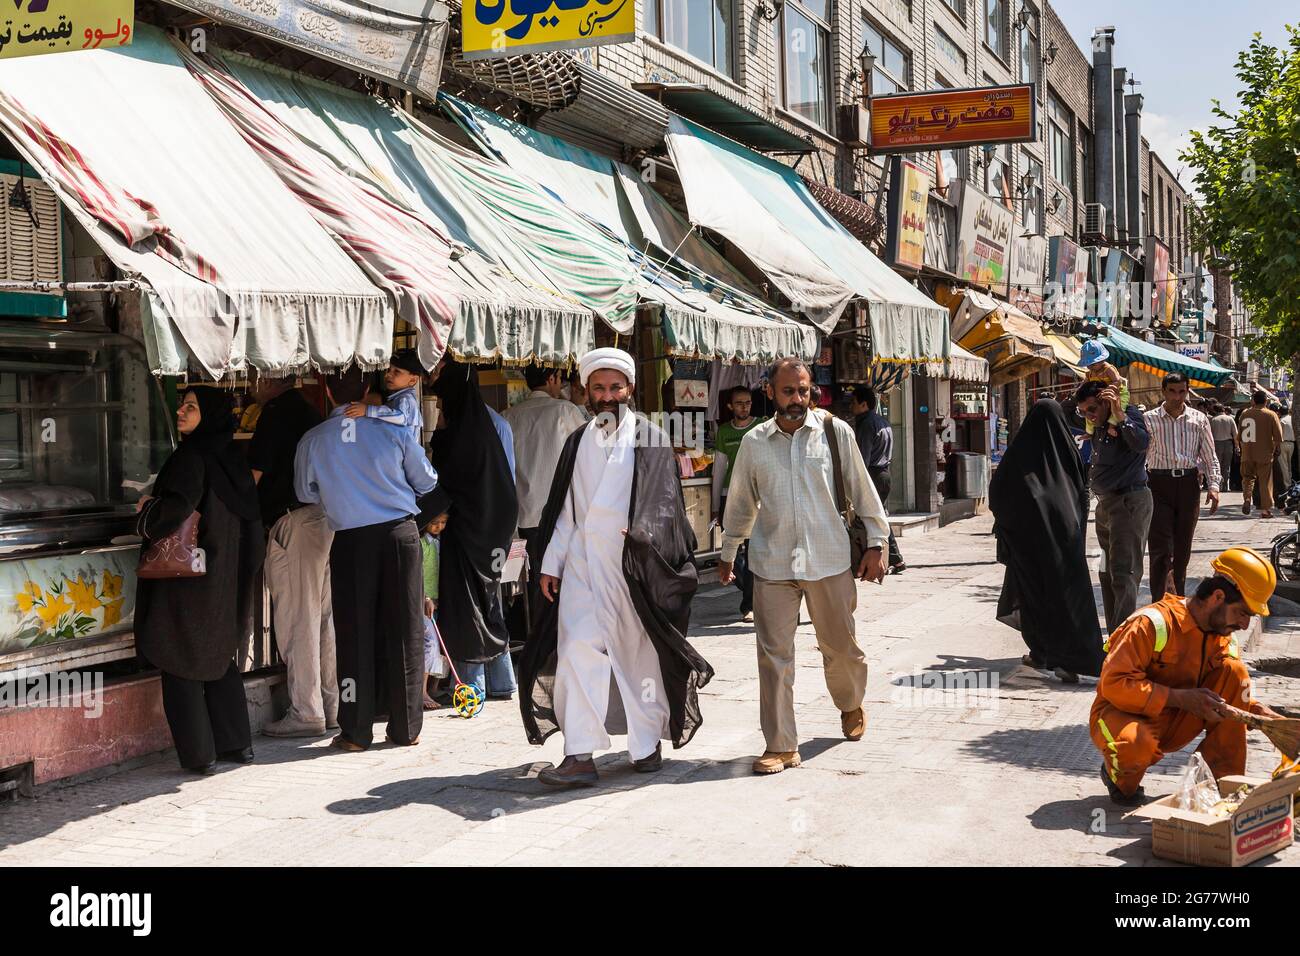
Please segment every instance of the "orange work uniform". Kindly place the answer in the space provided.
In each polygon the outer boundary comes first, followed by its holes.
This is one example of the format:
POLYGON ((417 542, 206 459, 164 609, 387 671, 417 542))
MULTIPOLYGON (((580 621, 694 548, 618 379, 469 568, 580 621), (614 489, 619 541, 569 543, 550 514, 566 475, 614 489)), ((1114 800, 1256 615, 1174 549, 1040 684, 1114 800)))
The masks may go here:
POLYGON ((1246 757, 1246 725, 1228 718, 1211 724, 1188 711, 1167 706, 1170 690, 1202 687, 1214 691, 1229 704, 1259 714, 1263 709, 1251 699, 1249 673, 1239 659, 1235 638, 1230 635, 1205 634, 1195 623, 1182 597, 1171 593, 1160 601, 1136 612, 1111 635, 1090 718, 1091 739, 1102 755, 1110 778, 1126 796, 1136 792, 1147 769, 1168 753, 1178 751, 1206 729, 1206 736, 1198 750, 1216 777, 1244 773, 1246 757))

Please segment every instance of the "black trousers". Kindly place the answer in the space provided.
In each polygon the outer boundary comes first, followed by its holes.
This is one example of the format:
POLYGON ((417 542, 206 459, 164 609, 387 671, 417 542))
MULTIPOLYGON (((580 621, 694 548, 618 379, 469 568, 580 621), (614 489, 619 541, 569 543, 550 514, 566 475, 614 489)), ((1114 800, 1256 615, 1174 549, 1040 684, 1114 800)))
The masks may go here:
POLYGON ((341 734, 346 740, 365 747, 371 744, 378 703, 388 714, 387 735, 399 744, 409 744, 417 738, 422 726, 424 693, 421 548, 414 520, 406 519, 335 532, 329 556, 340 697, 338 716, 341 734))
MULTIPOLYGON (((735 586, 741 591, 742 596, 739 610, 742 615, 749 613, 753 610, 754 577, 748 566, 748 539, 739 547, 733 568, 735 586)), ((720 522, 725 522, 727 495, 720 495, 720 522)))
POLYGON ((1199 519, 1201 486, 1198 472, 1192 470, 1177 478, 1168 475, 1150 474, 1147 482, 1154 500, 1148 540, 1149 564, 1149 583, 1153 602, 1161 600, 1167 590, 1167 580, 1172 574, 1172 587, 1177 594, 1186 596, 1186 571, 1190 556, 1195 529, 1199 519))
MULTIPOLYGON (((887 467, 885 468, 869 468, 868 473, 883 503, 887 501, 892 485, 891 478, 887 467)), ((888 564, 891 568, 903 563, 895 536, 891 528, 888 540, 888 564)))
POLYGON ((232 660, 224 676, 214 681, 189 680, 166 672, 160 674, 164 710, 175 745, 180 764, 185 768, 194 769, 211 764, 219 754, 243 750, 252 744, 246 699, 241 675, 232 660))

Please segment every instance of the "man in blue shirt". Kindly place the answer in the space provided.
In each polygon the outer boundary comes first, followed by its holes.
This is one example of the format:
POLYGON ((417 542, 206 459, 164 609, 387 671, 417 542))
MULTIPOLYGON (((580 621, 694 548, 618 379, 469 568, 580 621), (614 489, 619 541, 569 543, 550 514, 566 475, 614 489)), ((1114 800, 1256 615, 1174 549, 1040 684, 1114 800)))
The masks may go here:
POLYGON ((413 516, 418 513, 416 499, 434 489, 438 479, 419 444, 406 428, 395 428, 374 418, 345 416, 348 404, 363 401, 368 390, 363 372, 357 367, 326 377, 325 388, 333 409, 329 418, 306 433, 299 444, 294 467, 296 497, 303 503, 320 504, 335 534, 329 555, 340 696, 338 719, 340 730, 332 745, 346 751, 366 750, 372 741, 378 687, 387 688, 388 739, 395 744, 415 745, 422 726, 424 686, 422 553, 413 516))
POLYGON ((1103 565, 1099 573, 1107 633, 1112 633, 1135 612, 1143 569, 1144 549, 1153 512, 1153 500, 1146 467, 1149 433, 1142 413, 1135 406, 1121 407, 1118 389, 1098 381, 1086 381, 1074 394, 1079 413, 1094 425, 1091 437, 1091 488, 1098 498, 1095 515, 1098 540, 1103 552, 1103 565))

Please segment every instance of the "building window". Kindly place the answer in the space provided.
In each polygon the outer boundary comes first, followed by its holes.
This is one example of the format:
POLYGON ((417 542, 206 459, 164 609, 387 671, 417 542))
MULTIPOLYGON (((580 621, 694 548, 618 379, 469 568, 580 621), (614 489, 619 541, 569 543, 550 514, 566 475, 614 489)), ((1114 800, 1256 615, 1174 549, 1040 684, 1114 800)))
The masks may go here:
POLYGON ((985 158, 985 176, 984 187, 986 192, 1009 208, 1013 207, 1012 198, 1013 193, 1012 178, 1011 153, 1009 145, 1004 144, 999 146, 983 146, 985 158))
POLYGON ((1071 195, 1075 194, 1074 151, 1072 136, 1074 122, 1072 114, 1055 94, 1049 90, 1047 97, 1049 155, 1053 174, 1058 181, 1067 186, 1071 195))
POLYGON ((786 108, 822 128, 830 127, 830 0, 786 0, 776 25, 783 77, 784 103, 786 108))
POLYGON ((1030 234, 1041 234, 1043 230, 1043 165, 1027 152, 1022 151, 1022 165, 1025 171, 1034 177, 1033 187, 1021 194, 1022 221, 1024 226, 1024 232, 1030 234))
POLYGON ((1021 8, 1029 13, 1029 22, 1020 32, 1019 48, 1020 70, 1020 82, 1025 83, 1037 83, 1040 60, 1039 28, 1037 11, 1031 3, 1022 2, 1021 8))
POLYGON ((1006 39, 1007 31, 1007 0, 984 0, 984 39, 986 43, 1000 59, 1007 61, 1006 39))
POLYGON ((944 0, 945 5, 949 7, 964 23, 966 19, 966 0, 944 0))
POLYGON ((940 55, 944 58, 964 76, 967 71, 967 59, 966 55, 957 44, 941 29, 936 25, 935 32, 936 47, 940 55))
MULTIPOLYGON (((936 152, 936 188, 946 195, 948 186, 961 175, 957 149, 948 149, 936 152)), ((954 86, 940 74, 935 73, 935 87, 941 89, 950 89, 954 86)))
POLYGON ((865 48, 873 54, 876 60, 873 72, 872 85, 873 94, 880 95, 907 91, 911 88, 911 58, 908 52, 893 42, 869 21, 864 19, 863 23, 865 48))
POLYGON ((696 59, 711 66, 719 72, 729 76, 733 76, 734 0, 644 0, 644 30, 667 43, 683 50, 696 59))

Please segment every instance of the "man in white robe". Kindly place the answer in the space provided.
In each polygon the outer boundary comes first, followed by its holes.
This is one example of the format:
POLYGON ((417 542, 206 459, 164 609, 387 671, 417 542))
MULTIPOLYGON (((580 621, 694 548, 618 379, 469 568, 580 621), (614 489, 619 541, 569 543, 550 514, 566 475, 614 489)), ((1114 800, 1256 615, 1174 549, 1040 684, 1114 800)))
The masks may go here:
POLYGON ((645 433, 629 404, 635 387, 635 362, 625 351, 597 349, 580 359, 580 373, 594 417, 583 430, 576 453, 569 492, 542 560, 540 586, 544 599, 558 601, 558 637, 553 697, 556 717, 564 736, 565 761, 540 773, 540 781, 555 786, 589 786, 598 780, 593 753, 611 748, 609 727, 626 728, 629 755, 637 772, 655 772, 662 767, 660 740, 669 735, 669 710, 658 653, 634 605, 624 571, 623 554, 630 513, 637 438, 645 433))

